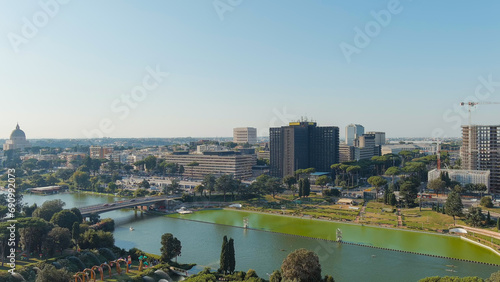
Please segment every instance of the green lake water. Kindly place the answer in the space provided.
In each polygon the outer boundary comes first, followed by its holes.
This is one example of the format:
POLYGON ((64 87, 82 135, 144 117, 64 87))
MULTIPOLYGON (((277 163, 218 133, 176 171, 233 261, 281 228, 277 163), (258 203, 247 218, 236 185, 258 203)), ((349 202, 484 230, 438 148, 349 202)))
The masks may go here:
MULTIPOLYGON (((289 233, 318 238, 335 238, 335 229, 340 228, 343 233, 344 241, 367 244, 382 247, 463 258, 500 264, 500 259, 490 251, 455 237, 378 228, 272 215, 229 210, 214 210, 198 212, 188 215, 161 216, 136 213, 129 210, 120 210, 101 214, 102 218, 110 217, 115 219, 116 227, 114 234, 117 246, 127 249, 135 247, 151 253, 160 254, 160 235, 169 232, 182 241, 182 253, 178 261, 184 263, 195 263, 217 269, 219 264, 220 251, 223 235, 235 239, 236 268, 245 271, 251 268, 256 270, 260 277, 266 278, 273 270, 278 269, 288 253, 299 248, 304 248, 314 251, 318 254, 324 275, 329 274, 334 276, 337 281, 414 281, 429 276, 472 276, 489 277, 492 272, 499 271, 498 267, 453 260, 337 243, 265 231, 289 233), (261 230, 246 230, 232 226, 243 226, 243 217, 248 217, 250 227, 261 230), (199 220, 204 222, 191 221, 183 219, 199 220), (134 231, 129 230, 130 225, 134 227, 134 231)), ((24 202, 41 204, 46 200, 58 198, 67 203, 66 208, 111 202, 118 198, 95 195, 75 194, 60 194, 48 196, 25 195, 24 202)))

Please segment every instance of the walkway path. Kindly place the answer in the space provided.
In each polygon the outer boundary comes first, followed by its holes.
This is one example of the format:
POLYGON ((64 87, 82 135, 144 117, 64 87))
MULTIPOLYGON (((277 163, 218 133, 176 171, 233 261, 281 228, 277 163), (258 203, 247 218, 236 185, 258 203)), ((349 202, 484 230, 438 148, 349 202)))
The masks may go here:
POLYGON ((401 210, 402 209, 398 208, 398 227, 403 227, 401 212, 401 210))
POLYGON ((355 223, 359 223, 359 222, 361 215, 365 213, 365 211, 367 203, 365 202, 357 216, 355 220, 355 223))
POLYGON ((476 228, 471 227, 467 226, 459 225, 457 225, 455 226, 463 228, 470 232, 474 232, 480 234, 493 237, 493 238, 500 239, 500 233, 488 230, 476 228))

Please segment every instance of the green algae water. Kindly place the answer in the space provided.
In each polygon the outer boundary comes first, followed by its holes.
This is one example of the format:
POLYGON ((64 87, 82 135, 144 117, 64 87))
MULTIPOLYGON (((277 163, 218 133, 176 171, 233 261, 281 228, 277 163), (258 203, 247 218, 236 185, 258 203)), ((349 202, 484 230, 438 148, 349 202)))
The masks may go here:
MULTIPOLYGON (((112 217, 116 224, 114 234, 116 246, 126 249, 136 247, 150 253, 160 254, 161 235, 168 232, 179 238, 182 244, 182 254, 177 260, 182 263, 196 263, 201 267, 207 266, 213 269, 218 269, 222 240, 224 235, 235 239, 236 269, 245 271, 251 268, 256 270, 259 276, 267 279, 269 274, 280 267, 283 260, 289 253, 298 248, 305 248, 316 252, 319 256, 323 275, 328 274, 334 276, 336 281, 416 281, 427 276, 476 276, 487 278, 492 273, 499 270, 498 267, 454 260, 343 244, 277 233, 263 232, 265 230, 295 233, 299 232, 306 236, 321 235, 335 239, 335 229, 341 227, 345 241, 384 246, 399 249, 403 248, 410 250, 414 244, 428 243, 450 256, 454 253, 470 253, 475 257, 485 255, 495 259, 492 263, 498 262, 487 250, 454 237, 377 228, 271 215, 228 210, 217 210, 197 212, 189 215, 161 216, 136 213, 129 210, 120 210, 101 214, 101 218, 112 217), (248 217, 250 226, 259 230, 247 230, 231 226, 243 226, 243 217, 248 217), (440 240, 442 246, 427 241, 440 240), (175 217, 204 221, 208 223, 180 219, 175 217), (130 225, 134 227, 134 231, 129 230, 130 225), (422 238, 418 236, 430 236, 422 238), (209 222, 224 224, 213 224, 209 222)), ((60 194, 48 196, 25 195, 23 202, 42 204, 45 200, 60 199, 67 203, 65 208, 78 207, 101 203, 108 203, 118 199, 114 197, 84 194, 60 194)))
POLYGON ((340 223, 267 214, 228 210, 207 210, 184 215, 176 214, 169 216, 174 217, 213 223, 242 227, 244 217, 248 218, 250 228, 262 230, 329 240, 335 240, 337 227, 341 229, 343 241, 384 248, 414 252, 482 262, 500 264, 500 256, 488 249, 474 244, 455 236, 447 236, 436 234, 417 232, 340 223))

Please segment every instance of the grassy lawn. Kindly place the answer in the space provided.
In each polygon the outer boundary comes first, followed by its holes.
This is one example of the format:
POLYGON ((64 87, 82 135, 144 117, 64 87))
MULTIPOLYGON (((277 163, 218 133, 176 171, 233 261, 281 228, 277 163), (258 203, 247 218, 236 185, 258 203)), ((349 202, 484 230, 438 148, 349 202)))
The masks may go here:
POLYGON ((397 227, 397 217, 394 212, 389 212, 383 211, 383 209, 390 210, 394 209, 392 206, 382 203, 374 201, 371 201, 367 203, 364 216, 360 222, 365 224, 374 225, 381 225, 388 226, 397 227))
MULTIPOLYGON (((440 213, 433 211, 429 208, 422 209, 421 212, 417 206, 417 208, 407 209, 402 209, 403 225, 409 228, 430 231, 436 231, 445 229, 449 228, 454 225, 453 217, 440 213)), ((466 224, 459 218, 457 218, 456 223, 459 224, 466 224)))

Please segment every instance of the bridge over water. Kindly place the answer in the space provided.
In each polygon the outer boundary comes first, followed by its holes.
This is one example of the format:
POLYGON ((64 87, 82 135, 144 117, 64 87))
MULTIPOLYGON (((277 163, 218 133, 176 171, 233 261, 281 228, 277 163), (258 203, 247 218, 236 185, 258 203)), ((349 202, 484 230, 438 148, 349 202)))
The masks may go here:
POLYGON ((87 217, 93 213, 97 214, 106 212, 125 208, 129 208, 141 206, 148 206, 152 204, 164 202, 168 200, 176 200, 180 198, 176 196, 158 196, 156 197, 148 197, 129 199, 121 200, 111 203, 107 203, 88 206, 84 207, 80 207, 79 209, 83 217, 87 217))

